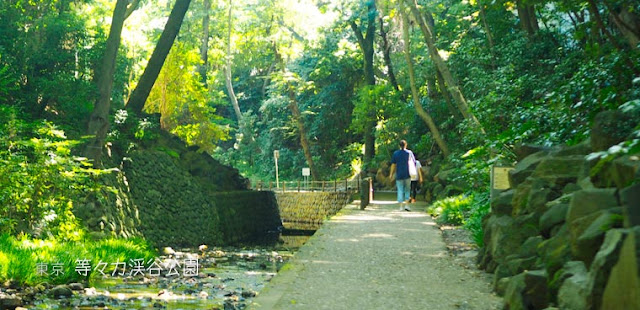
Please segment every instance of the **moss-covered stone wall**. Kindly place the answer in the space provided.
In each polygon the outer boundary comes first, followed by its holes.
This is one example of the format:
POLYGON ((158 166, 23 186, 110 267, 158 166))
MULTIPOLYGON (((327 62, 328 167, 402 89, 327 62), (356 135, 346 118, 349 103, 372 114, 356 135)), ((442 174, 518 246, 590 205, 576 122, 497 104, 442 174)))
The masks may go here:
POLYGON ((130 192, 132 202, 137 208, 140 220, 138 229, 145 238, 157 246, 197 246, 201 244, 216 245, 234 243, 258 238, 269 231, 276 231, 281 224, 275 197, 272 192, 261 192, 245 190, 222 192, 213 191, 199 181, 199 177, 195 177, 180 166, 176 158, 165 152, 145 150, 133 152, 124 160, 123 169, 130 192))
POLYGON ((209 195, 215 202, 223 234, 223 238, 224 242, 229 244, 249 240, 261 239, 267 233, 276 231, 282 225, 276 200, 273 192, 267 191, 235 191, 233 192, 223 192, 209 195))
POLYGON ((295 192, 286 192, 284 193, 276 193, 276 196, 281 218, 285 228, 308 229, 317 229, 326 218, 335 214, 352 200, 352 193, 344 192, 303 192, 299 193, 295 192))
POLYGON ((223 240, 221 225, 216 209, 215 201, 205 196, 203 187, 187 172, 179 167, 170 155, 160 151, 137 151, 131 153, 130 157, 125 159, 123 167, 131 193, 132 201, 138 208, 140 221, 139 229, 146 239, 158 246, 196 246, 200 244, 221 244, 223 240))

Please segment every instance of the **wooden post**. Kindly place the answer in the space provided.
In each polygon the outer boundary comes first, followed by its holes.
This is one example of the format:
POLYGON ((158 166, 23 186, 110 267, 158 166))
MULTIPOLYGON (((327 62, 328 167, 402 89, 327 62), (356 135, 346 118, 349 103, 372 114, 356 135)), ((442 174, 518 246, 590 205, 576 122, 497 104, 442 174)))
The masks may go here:
POLYGON ((325 190, 325 181, 322 181, 322 192, 326 191, 325 190))
POLYGON ((283 181, 282 184, 282 192, 284 193, 286 189, 286 182, 283 181))
POLYGON ((348 179, 345 179, 345 192, 349 191, 348 190, 348 179))
POLYGON ((335 179, 334 182, 334 192, 337 192, 337 179, 335 179))
POLYGON ((272 181, 269 181, 269 191, 273 190, 272 189, 272 181))

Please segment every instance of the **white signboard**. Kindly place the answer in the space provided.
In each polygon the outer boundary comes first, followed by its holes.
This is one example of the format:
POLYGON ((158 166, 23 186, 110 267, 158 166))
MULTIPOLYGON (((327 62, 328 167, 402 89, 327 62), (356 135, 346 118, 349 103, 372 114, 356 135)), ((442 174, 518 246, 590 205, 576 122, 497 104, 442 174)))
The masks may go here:
POLYGON ((310 176, 310 168, 302 168, 302 175, 305 176, 310 176))

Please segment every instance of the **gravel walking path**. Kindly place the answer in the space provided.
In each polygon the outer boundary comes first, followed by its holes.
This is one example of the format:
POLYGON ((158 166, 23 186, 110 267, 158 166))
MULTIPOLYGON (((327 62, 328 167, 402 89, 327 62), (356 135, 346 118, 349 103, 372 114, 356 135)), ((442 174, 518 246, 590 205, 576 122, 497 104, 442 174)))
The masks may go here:
POLYGON ((295 254, 294 259, 279 272, 253 302, 249 309, 435 309, 477 309, 482 310, 501 309, 501 299, 491 292, 488 275, 472 268, 465 268, 448 253, 437 225, 424 211, 426 204, 422 203, 412 204, 413 212, 400 211, 397 204, 390 202, 375 201, 372 205, 361 211, 355 205, 349 205, 325 223, 305 245, 295 254))

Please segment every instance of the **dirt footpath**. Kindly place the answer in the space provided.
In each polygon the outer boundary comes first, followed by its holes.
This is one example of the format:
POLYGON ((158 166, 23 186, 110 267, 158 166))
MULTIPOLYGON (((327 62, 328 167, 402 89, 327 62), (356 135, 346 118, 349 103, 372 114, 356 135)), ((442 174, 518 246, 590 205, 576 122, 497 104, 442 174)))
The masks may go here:
POLYGON ((425 204, 414 204, 412 212, 400 211, 395 203, 374 201, 378 203, 361 210, 354 205, 349 205, 325 224, 296 254, 293 260, 280 271, 254 301, 249 309, 439 309, 478 309, 482 310, 501 309, 501 299, 491 292, 488 275, 473 268, 465 268, 460 259, 450 256, 446 249, 440 230, 430 217, 424 212, 425 204))

